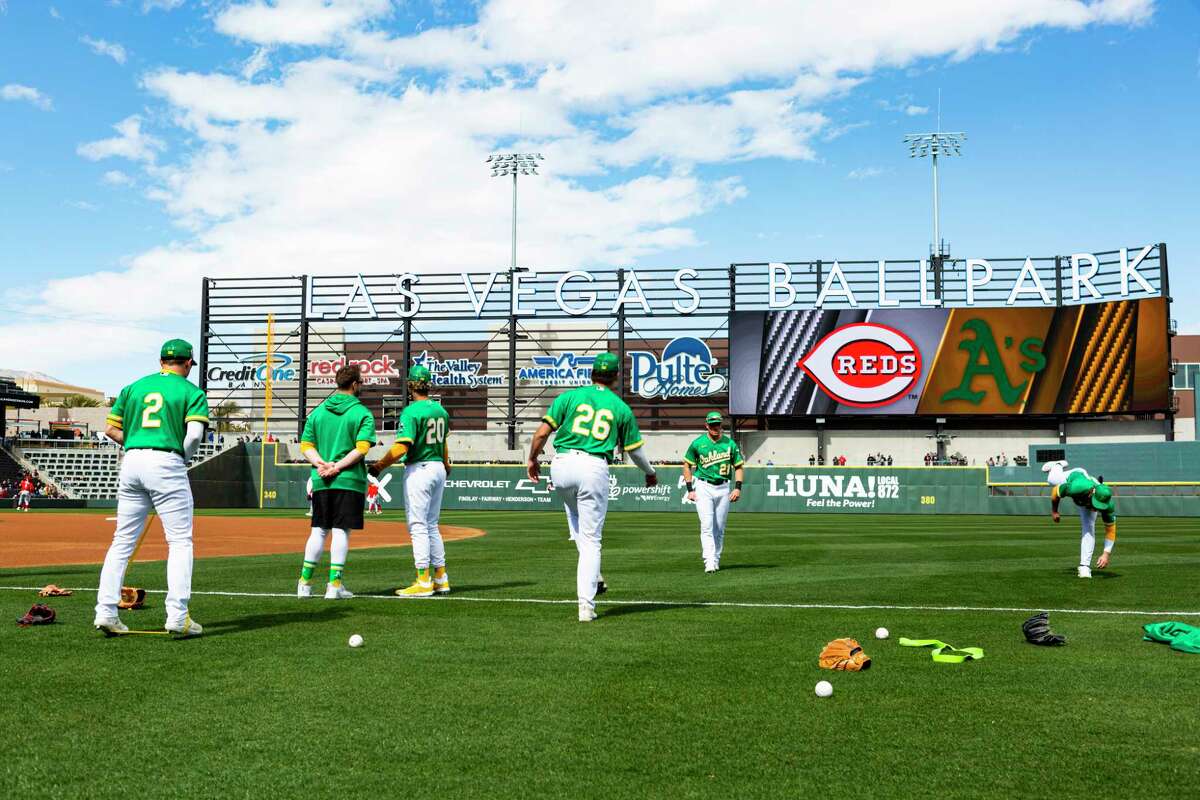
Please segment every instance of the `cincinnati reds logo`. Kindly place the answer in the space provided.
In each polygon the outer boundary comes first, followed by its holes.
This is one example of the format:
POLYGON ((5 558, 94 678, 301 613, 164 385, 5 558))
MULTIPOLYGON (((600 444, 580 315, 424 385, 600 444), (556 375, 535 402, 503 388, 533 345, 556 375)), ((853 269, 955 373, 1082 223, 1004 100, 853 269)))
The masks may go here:
POLYGON ((888 405, 903 396, 915 383, 921 372, 920 353, 912 340, 900 331, 876 323, 853 323, 836 329, 827 335, 796 364, 821 387, 825 393, 841 404, 866 408, 888 405))

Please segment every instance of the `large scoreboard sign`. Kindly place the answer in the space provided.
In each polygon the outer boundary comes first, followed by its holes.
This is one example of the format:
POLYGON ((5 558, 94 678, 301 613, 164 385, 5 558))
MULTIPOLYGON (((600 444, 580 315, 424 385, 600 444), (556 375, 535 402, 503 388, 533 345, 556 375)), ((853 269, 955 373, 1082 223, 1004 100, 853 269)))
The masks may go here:
POLYGON ((1167 303, 1161 298, 1056 307, 1028 307, 757 311, 733 313, 730 325, 730 412, 736 415, 1084 415, 1163 412, 1169 410, 1169 361, 1167 303))

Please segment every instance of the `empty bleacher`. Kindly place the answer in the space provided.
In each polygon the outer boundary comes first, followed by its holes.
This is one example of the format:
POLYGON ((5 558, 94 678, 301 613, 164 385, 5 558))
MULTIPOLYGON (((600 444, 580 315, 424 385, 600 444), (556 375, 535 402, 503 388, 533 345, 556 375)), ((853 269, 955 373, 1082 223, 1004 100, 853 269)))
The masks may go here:
MULTIPOLYGON (((92 443, 70 444, 55 444, 53 439, 37 443, 23 442, 20 453, 42 473, 55 483, 69 497, 77 499, 116 499, 121 459, 123 451, 115 445, 97 445, 92 443)), ((203 443, 189 466, 213 457, 224 449, 221 445, 203 443)))

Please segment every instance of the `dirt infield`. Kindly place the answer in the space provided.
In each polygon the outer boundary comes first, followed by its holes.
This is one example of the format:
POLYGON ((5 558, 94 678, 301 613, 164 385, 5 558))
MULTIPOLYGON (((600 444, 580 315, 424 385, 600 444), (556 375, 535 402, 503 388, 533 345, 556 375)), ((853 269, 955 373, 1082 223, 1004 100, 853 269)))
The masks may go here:
MULTIPOLYGON (((20 567, 102 563, 111 540, 115 523, 98 514, 13 514, 0 514, 0 567, 20 567)), ((310 529, 307 520, 252 517, 197 516, 195 520, 193 538, 196 557, 263 555, 302 553, 310 529)), ((352 549, 411 545, 405 523, 368 520, 364 530, 353 532, 350 538, 352 549)), ((134 561, 154 561, 167 559, 167 550, 160 521, 154 516, 134 561)), ((485 533, 478 529, 443 525, 441 530, 444 540, 451 541, 481 536, 485 533)))

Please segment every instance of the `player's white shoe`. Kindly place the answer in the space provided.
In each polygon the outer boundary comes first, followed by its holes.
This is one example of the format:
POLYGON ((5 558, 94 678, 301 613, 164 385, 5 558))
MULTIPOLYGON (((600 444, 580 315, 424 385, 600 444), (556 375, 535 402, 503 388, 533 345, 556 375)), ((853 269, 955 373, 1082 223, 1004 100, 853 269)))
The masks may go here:
POLYGON ((187 616, 181 624, 174 626, 169 624, 165 627, 167 631, 180 637, 193 637, 200 636, 203 632, 203 627, 187 616))
POLYGON ((306 598, 312 596, 312 584, 303 580, 298 580, 297 587, 297 598, 306 598))
POLYGON ((1078 567, 1078 574, 1077 572, 1079 578, 1092 578, 1091 568, 1088 566, 1082 566, 1082 565, 1078 567))
POLYGON ((128 627, 117 617, 108 618, 96 617, 94 621, 94 627, 98 630, 108 633, 119 634, 128 632, 128 627))
POLYGON ((589 622, 593 621, 598 617, 594 609, 582 603, 579 605, 578 618, 579 622, 589 622))
POLYGON ((324 599, 350 599, 355 596, 349 591, 342 585, 336 585, 331 583, 327 585, 324 599))

